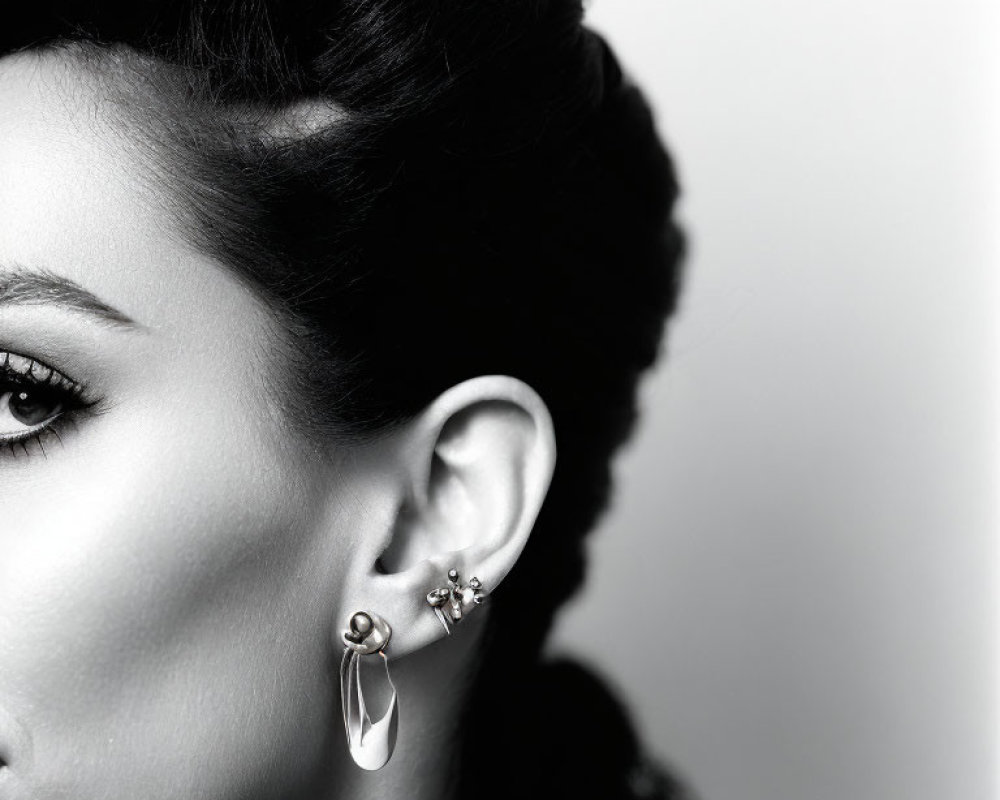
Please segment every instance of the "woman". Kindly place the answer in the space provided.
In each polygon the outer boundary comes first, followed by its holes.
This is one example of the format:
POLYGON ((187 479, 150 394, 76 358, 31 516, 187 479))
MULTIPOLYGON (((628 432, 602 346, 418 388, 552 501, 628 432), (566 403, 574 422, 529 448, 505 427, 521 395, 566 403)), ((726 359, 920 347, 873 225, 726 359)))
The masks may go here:
POLYGON ((648 767, 617 703, 580 667, 539 662, 554 611, 582 581, 582 538, 607 500, 610 457, 632 426, 636 379, 652 362, 676 293, 679 235, 668 220, 676 185, 645 105, 598 36, 582 28, 579 2, 188 2, 39 4, 0 30, 0 418, 4 553, 0 574, 0 798, 251 798, 640 797, 669 796, 672 785, 648 767))

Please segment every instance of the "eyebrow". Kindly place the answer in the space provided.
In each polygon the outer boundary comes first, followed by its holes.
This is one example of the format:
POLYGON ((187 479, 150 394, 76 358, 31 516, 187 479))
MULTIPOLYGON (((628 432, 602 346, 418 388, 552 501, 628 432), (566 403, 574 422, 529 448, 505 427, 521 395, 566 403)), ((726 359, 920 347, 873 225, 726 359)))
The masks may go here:
POLYGON ((20 267, 9 269, 0 269, 0 307, 8 305, 45 305, 54 304, 98 319, 103 322, 117 327, 134 328, 139 326, 133 320, 122 312, 107 304, 75 282, 45 270, 30 271, 20 267))

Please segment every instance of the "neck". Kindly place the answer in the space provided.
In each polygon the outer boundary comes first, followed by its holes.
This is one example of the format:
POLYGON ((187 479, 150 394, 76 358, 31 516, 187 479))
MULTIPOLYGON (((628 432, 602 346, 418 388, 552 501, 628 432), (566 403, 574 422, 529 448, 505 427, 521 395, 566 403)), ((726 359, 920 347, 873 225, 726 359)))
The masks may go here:
MULTIPOLYGON (((369 772, 358 767, 349 756, 342 724, 337 726, 337 734, 331 744, 336 752, 328 775, 328 786, 325 792, 314 795, 329 800, 368 800, 375 797, 390 800, 445 800, 453 794, 451 786, 457 770, 457 741, 460 720, 468 698, 469 678, 476 668, 478 647, 481 641, 487 615, 480 613, 462 622, 450 636, 425 649, 399 660, 392 659, 391 646, 387 651, 390 672, 398 693, 399 727, 395 750, 388 764, 380 770, 369 772)), ((382 713, 385 704, 378 703, 378 709, 371 712, 376 716, 382 713)))

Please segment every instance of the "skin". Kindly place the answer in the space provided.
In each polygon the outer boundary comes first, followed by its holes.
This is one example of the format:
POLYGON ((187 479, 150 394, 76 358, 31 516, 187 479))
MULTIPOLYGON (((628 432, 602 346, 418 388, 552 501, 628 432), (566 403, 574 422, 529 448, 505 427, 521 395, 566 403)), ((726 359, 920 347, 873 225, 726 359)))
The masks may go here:
MULTIPOLYGON (((450 745, 445 732, 463 700, 459 688, 472 671, 484 610, 448 640, 422 598, 454 566, 495 589, 521 552, 549 482, 555 455, 550 419, 531 389, 504 376, 472 380, 443 395, 419 417, 376 444, 334 447, 304 439, 270 398, 284 378, 273 357, 277 332, 267 304, 172 230, 147 165, 109 143, 93 120, 103 114, 100 94, 69 66, 50 57, 0 58, 0 281, 15 265, 72 281, 135 322, 124 326, 54 302, 0 302, 0 350, 39 360, 80 385, 91 408, 53 421, 58 433, 0 453, 0 545, 0 759, 0 800, 66 798, 439 797, 450 745), (375 609, 394 625, 389 661, 402 699, 400 741, 392 763, 379 773, 362 773, 347 759, 339 710, 339 635, 354 610, 375 609), (387 547, 394 556, 386 574, 373 566, 387 547)), ((0 398, 0 440, 24 430, 0 398)))

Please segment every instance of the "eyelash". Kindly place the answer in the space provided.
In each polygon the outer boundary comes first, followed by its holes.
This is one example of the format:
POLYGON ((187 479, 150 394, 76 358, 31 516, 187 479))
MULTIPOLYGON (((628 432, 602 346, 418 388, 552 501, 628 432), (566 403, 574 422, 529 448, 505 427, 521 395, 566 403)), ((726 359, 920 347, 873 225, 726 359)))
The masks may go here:
POLYGON ((7 456, 29 455, 35 446, 45 455, 44 441, 51 436, 62 442, 61 432, 67 427, 75 427, 80 413, 93 407, 96 403, 87 399, 82 386, 43 362, 17 353, 0 350, 0 398, 19 390, 41 391, 59 405, 59 411, 39 427, 24 433, 12 436, 0 435, 0 457, 7 456))

